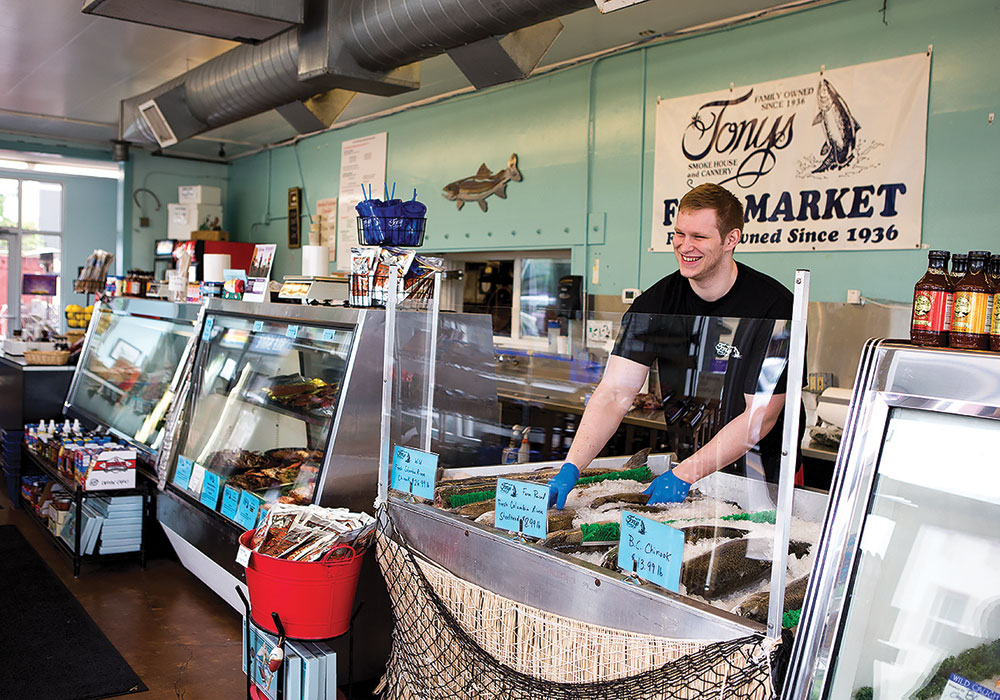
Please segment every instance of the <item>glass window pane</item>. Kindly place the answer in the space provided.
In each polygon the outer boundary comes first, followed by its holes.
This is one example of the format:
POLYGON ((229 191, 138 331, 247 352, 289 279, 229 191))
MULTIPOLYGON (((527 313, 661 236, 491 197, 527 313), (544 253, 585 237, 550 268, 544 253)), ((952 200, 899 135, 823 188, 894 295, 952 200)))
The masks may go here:
POLYGON ((61 282, 58 277, 61 271, 61 237, 56 235, 36 234, 23 234, 21 241, 21 326, 36 335, 43 327, 55 333, 60 328, 61 320, 59 314, 60 307, 59 296, 61 282), (54 284, 49 284, 48 280, 54 277, 54 284))
POLYGON ((9 328, 8 317, 10 313, 10 301, 8 297, 8 289, 10 254, 9 241, 0 237, 0 337, 9 337, 8 330, 9 328))
POLYGON ((547 333, 547 322, 556 318, 559 279, 570 273, 570 260, 542 259, 522 259, 521 266, 520 311, 520 332, 522 337, 544 337, 547 333))
POLYGON ((62 201, 63 187, 61 183, 25 180, 23 184, 22 195, 23 204, 22 209, 22 229, 61 232, 62 228, 62 201))
POLYGON ((0 179, 0 226, 17 228, 19 224, 18 219, 18 180, 14 179, 0 179))

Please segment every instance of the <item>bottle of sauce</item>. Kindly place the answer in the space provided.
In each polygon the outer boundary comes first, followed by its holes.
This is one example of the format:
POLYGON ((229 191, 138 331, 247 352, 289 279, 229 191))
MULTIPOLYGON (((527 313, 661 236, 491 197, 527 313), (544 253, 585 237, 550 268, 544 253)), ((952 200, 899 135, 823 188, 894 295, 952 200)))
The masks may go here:
POLYGON ((912 343, 923 346, 948 347, 953 309, 953 288, 948 273, 949 252, 941 250, 931 250, 928 255, 929 261, 927 271, 915 285, 911 313, 911 323, 910 338, 912 343))
POLYGON ((949 347, 985 350, 990 348, 990 323, 992 319, 993 290, 988 282, 986 272, 986 262, 989 256, 989 251, 971 251, 968 256, 968 270, 961 280, 954 288, 954 299, 952 325, 949 337, 949 347))
POLYGON ((1000 351, 1000 255, 992 255, 990 258, 988 272, 988 280, 992 282, 992 317, 990 323, 990 349, 996 352, 1000 351))
POLYGON ((956 253, 952 256, 952 267, 950 277, 953 287, 962 279, 968 270, 968 257, 966 254, 956 253))

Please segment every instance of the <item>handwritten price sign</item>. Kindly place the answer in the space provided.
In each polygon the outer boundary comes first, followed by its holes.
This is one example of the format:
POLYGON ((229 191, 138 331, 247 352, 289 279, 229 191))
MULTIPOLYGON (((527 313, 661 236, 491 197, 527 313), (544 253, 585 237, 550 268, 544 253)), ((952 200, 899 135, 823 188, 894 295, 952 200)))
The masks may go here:
POLYGON ((438 455, 396 445, 394 450, 392 472, 391 488, 415 496, 429 500, 433 500, 435 479, 438 461, 438 455))
POLYGON ((549 489, 547 485, 515 481, 499 478, 497 483, 495 511, 495 527, 531 537, 545 538, 547 534, 547 513, 549 489))
POLYGON ((622 511, 618 561, 619 567, 644 579, 675 592, 679 589, 681 566, 684 542, 684 534, 679 530, 631 512, 622 511))

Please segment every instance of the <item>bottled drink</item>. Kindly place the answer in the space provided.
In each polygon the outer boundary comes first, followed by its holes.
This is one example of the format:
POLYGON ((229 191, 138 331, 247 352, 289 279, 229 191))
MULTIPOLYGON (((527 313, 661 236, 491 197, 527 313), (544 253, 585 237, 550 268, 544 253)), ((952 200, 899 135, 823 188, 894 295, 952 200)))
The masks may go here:
POLYGON ((665 420, 668 426, 672 426, 689 410, 690 398, 683 398, 682 400, 673 406, 665 410, 665 420))
POLYGON ((949 342, 949 331, 951 326, 953 302, 953 292, 947 266, 950 253, 940 250, 931 250, 928 256, 929 260, 928 269, 915 285, 911 313, 911 322, 910 339, 916 345, 939 347, 947 347, 949 342))
POLYGON ((950 347, 985 350, 990 348, 990 323, 992 316, 993 291, 988 283, 986 273, 986 262, 989 256, 989 251, 971 251, 968 256, 969 270, 954 288, 953 318, 949 339, 950 347))
POLYGON ((992 283, 992 317, 990 323, 990 349, 994 351, 1000 351, 1000 255, 992 255, 989 260, 988 277, 988 281, 992 283))
POLYGON ((968 257, 966 254, 956 253, 952 257, 952 268, 950 274, 951 283, 953 287, 962 279, 968 270, 968 257))

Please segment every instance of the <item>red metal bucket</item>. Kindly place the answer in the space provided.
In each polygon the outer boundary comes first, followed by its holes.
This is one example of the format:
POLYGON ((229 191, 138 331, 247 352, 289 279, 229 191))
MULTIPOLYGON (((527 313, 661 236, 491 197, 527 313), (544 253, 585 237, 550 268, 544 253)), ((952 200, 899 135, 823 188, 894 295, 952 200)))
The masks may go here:
MULTIPOLYGON (((246 571, 246 580, 249 591, 252 619, 259 626, 275 634, 279 633, 271 616, 272 611, 279 614, 286 636, 293 639, 316 640, 339 636, 348 630, 363 555, 358 554, 347 544, 335 548, 322 562, 301 562, 275 558, 252 551, 246 571), (335 552, 349 552, 347 557, 329 560, 335 552)), ((240 544, 252 550, 253 531, 249 531, 240 536, 240 544)))

